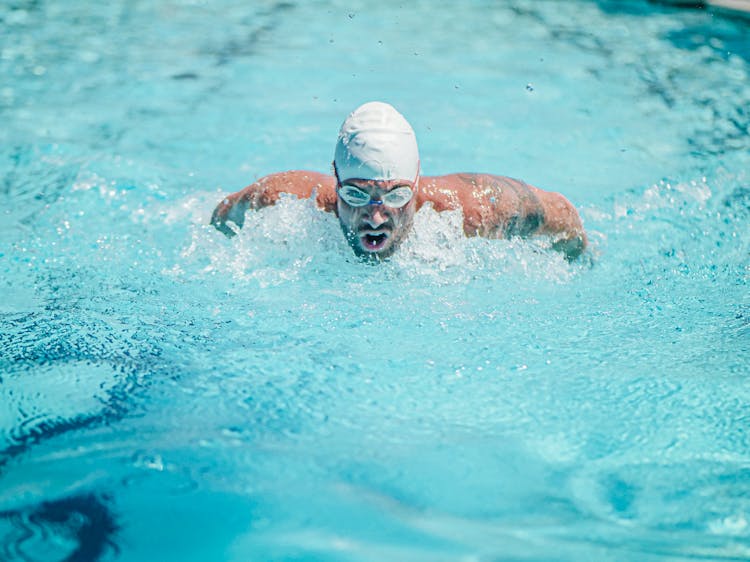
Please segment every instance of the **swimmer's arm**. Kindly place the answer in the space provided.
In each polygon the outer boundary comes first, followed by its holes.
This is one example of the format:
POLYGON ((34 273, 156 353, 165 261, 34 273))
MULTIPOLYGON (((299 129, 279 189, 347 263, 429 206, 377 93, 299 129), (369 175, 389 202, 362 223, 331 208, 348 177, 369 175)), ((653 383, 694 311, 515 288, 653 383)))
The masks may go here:
POLYGON ((571 202, 561 194, 553 192, 545 192, 535 188, 543 210, 543 218, 536 233, 550 236, 553 241, 552 248, 565 254, 566 259, 572 260, 580 256, 587 247, 587 238, 579 214, 571 202))
POLYGON ((249 209, 258 209, 274 205, 279 199, 282 193, 293 195, 301 199, 308 199, 316 190, 316 201, 319 207, 331 212, 335 206, 335 187, 333 177, 315 172, 301 171, 291 171, 272 174, 263 178, 239 191, 225 197, 217 206, 213 212, 210 223, 227 236, 231 237, 235 235, 236 230, 243 227, 246 213, 249 209))
POLYGON ((534 235, 545 235, 551 237, 553 249, 562 252, 569 261, 576 258, 585 250, 587 243, 586 235, 578 213, 573 205, 561 194, 542 190, 515 179, 502 176, 492 176, 479 174, 463 176, 464 181, 470 181, 473 186, 473 191, 480 194, 478 206, 476 201, 467 202, 469 208, 484 208, 490 211, 480 211, 481 217, 477 231, 480 235, 510 238, 516 236, 526 237, 534 235))
POLYGON ((236 233, 235 229, 241 228, 244 224, 245 214, 254 195, 256 184, 252 184, 244 189, 227 196, 220 202, 214 210, 211 217, 210 224, 228 237, 233 237, 236 233), (233 223, 234 228, 228 223, 233 223))

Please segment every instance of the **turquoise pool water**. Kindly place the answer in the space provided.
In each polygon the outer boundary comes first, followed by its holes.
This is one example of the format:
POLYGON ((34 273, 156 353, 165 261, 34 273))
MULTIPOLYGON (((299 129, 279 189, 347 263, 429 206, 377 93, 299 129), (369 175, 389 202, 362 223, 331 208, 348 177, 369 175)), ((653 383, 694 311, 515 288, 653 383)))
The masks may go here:
POLYGON ((7 2, 0 6, 0 316, 0 560, 522 560, 609 561, 744 560, 750 558, 750 248, 747 224, 750 214, 750 25, 702 11, 670 9, 644 2, 514 0, 461 5, 421 2, 196 2, 7 2), (421 211, 411 239, 393 261, 374 267, 354 259, 333 218, 293 198, 249 216, 241 235, 229 241, 205 223, 221 197, 272 171, 300 168, 328 171, 338 126, 349 111, 370 98, 391 102, 413 122, 426 175, 475 170, 510 175, 567 195, 580 209, 592 243, 586 259, 570 265, 539 241, 464 239, 458 215, 421 211))

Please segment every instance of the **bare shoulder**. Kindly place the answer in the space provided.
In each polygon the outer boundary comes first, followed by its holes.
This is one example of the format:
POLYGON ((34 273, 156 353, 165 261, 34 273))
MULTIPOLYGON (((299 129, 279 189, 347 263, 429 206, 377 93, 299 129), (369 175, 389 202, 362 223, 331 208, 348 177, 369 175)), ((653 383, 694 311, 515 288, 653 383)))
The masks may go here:
POLYGON ((522 181, 505 176, 479 173, 456 173, 440 176, 431 176, 425 177, 419 182, 423 192, 423 196, 426 201, 440 200, 442 195, 457 202, 460 198, 464 204, 475 200, 477 204, 483 203, 492 198, 496 201, 498 196, 518 194, 523 194, 535 189, 522 181))
POLYGON ((335 180, 332 176, 318 172, 302 170, 295 170, 276 173, 263 177, 247 188, 254 192, 257 207, 267 206, 276 202, 281 194, 288 194, 303 198, 310 198, 315 192, 317 205, 328 211, 335 209, 335 180))
POLYGON ((442 176, 426 177, 421 180, 420 186, 421 205, 429 201, 438 211, 460 209, 464 216, 464 230, 466 234, 502 238, 540 234, 552 236, 555 247, 563 251, 570 258, 578 256, 586 246, 586 237, 578 212, 569 200, 559 193, 543 190, 517 179, 505 176, 479 173, 456 173, 442 176))
POLYGON ((455 173, 447 175, 423 178, 420 184, 423 202, 430 202, 437 211, 460 209, 464 216, 464 230, 467 235, 477 235, 493 237, 505 237, 515 234, 525 234, 541 221, 542 212, 535 188, 519 180, 505 176, 477 173, 455 173))

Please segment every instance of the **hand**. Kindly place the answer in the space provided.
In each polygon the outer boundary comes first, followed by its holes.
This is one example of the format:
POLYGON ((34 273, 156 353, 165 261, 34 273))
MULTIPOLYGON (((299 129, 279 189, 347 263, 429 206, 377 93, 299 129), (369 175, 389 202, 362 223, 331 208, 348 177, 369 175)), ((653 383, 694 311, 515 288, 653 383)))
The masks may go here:
POLYGON ((214 210, 211 217, 210 223, 221 232, 230 238, 236 235, 242 227, 244 223, 246 210, 248 206, 240 192, 228 196, 221 201, 214 210))

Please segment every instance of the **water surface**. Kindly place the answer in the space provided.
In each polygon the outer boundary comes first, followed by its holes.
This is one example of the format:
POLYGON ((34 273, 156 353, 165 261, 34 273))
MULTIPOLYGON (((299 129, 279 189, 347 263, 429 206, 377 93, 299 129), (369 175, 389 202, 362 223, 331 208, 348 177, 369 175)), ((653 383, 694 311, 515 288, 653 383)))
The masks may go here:
POLYGON ((644 2, 520 1, 465 5, 293 2, 15 3, 0 8, 0 119, 0 288, 0 545, 8 560, 248 560, 743 560, 750 557, 750 443, 748 436, 750 341, 749 155, 750 27, 700 10, 674 10, 644 2), (394 260, 376 267, 359 262, 345 244, 335 218, 293 198, 249 216, 241 235, 230 241, 206 224, 221 196, 275 170, 328 170, 338 127, 349 110, 370 99, 388 100, 407 116, 417 131, 425 174, 478 171, 506 174, 567 195, 581 211, 592 245, 585 259, 569 265, 542 240, 492 241, 461 236, 459 215, 420 211, 413 234, 394 260))

